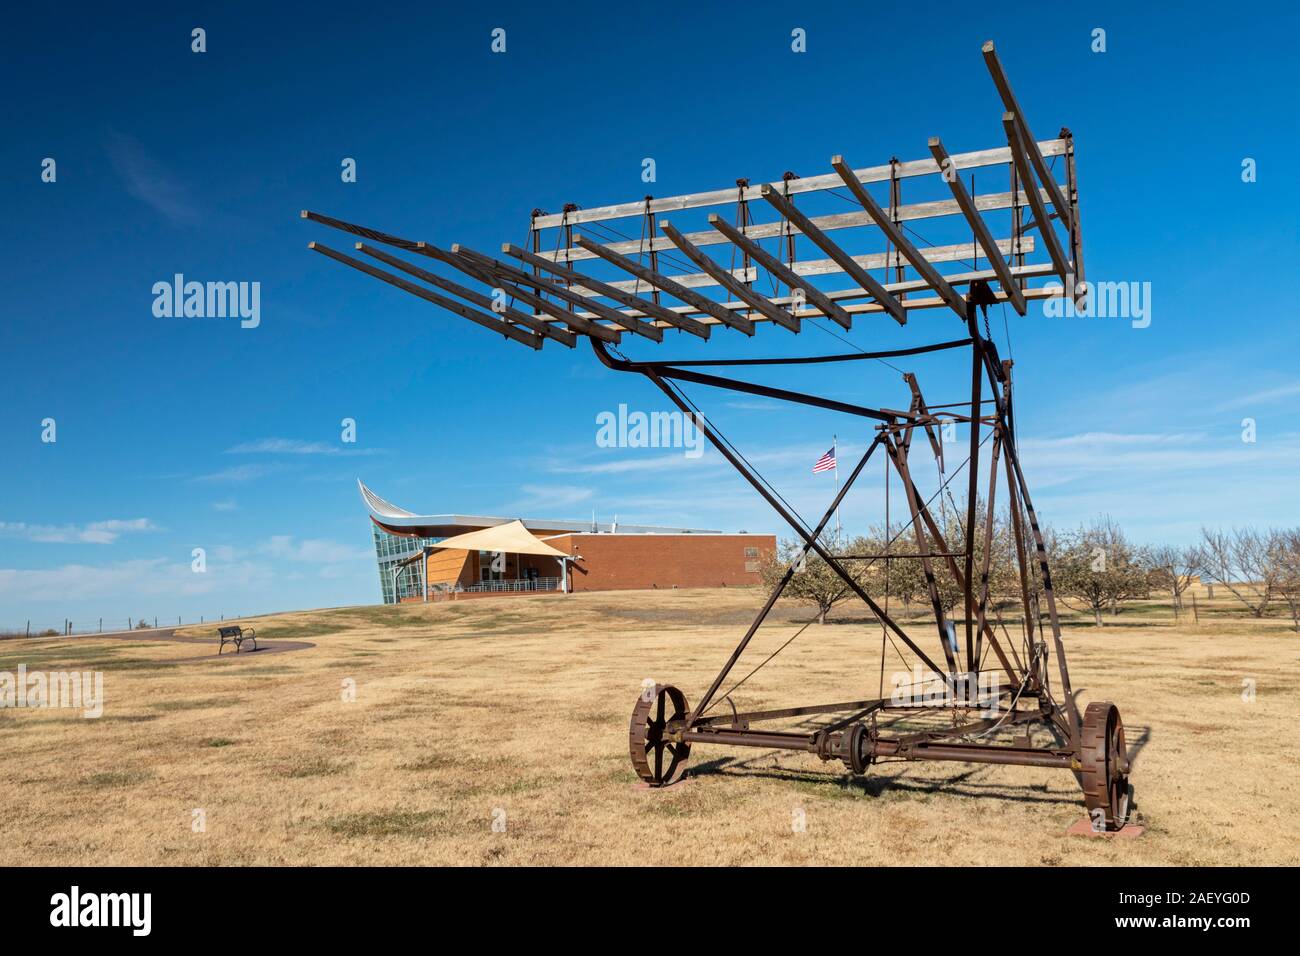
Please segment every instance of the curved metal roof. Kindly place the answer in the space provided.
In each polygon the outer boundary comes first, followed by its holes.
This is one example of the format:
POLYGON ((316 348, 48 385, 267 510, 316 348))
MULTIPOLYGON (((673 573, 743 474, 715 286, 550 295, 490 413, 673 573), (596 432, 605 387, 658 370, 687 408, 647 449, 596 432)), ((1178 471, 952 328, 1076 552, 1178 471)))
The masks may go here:
POLYGON ((519 520, 528 530, 585 533, 583 532, 641 534, 719 534, 717 530, 627 524, 595 523, 589 520, 518 518, 451 514, 420 515, 398 507, 376 494, 358 479, 360 494, 373 520, 382 527, 410 533, 422 528, 429 536, 450 536, 474 529, 494 527, 519 520))

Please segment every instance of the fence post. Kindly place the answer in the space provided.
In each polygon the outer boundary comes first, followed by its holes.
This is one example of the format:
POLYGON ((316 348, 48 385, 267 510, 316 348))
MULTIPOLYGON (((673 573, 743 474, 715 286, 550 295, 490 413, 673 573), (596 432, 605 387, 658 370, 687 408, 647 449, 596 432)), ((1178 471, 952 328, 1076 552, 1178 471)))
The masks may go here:
POLYGON ((1192 596, 1193 609, 1194 617, 1194 623, 1199 623, 1199 615, 1197 602, 1195 593, 1193 591, 1192 596))
POLYGON ((26 637, 30 639, 30 620, 28 620, 26 624, 26 637))

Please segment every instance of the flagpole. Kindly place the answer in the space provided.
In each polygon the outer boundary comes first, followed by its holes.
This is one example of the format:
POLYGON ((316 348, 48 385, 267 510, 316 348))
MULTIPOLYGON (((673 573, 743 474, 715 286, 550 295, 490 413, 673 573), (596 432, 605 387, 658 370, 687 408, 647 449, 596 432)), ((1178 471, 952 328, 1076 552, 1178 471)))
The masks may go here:
MULTIPOLYGON (((832 452, 834 457, 834 465, 836 492, 837 499, 839 494, 838 463, 837 436, 833 436, 832 452)), ((837 503, 836 513, 837 533, 837 540, 842 534, 842 526, 840 518, 840 510, 837 503)), ((836 542, 841 544, 843 542, 836 542)))

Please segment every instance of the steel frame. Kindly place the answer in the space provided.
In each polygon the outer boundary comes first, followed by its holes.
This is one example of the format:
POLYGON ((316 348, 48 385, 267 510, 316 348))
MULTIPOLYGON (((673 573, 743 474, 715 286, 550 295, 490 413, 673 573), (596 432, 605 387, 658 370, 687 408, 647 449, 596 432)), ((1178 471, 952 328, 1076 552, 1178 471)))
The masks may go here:
MULTIPOLYGON (((591 343, 598 358, 611 369, 642 374, 699 427, 702 434, 793 530, 803 545, 698 704, 683 720, 667 722, 664 739, 673 743, 709 743, 797 750, 864 766, 881 757, 954 760, 1082 769, 1078 751, 1080 721, 1073 699, 1047 559, 1039 534, 1035 539, 1063 698, 1058 702, 1044 667, 1051 654, 1041 634, 1034 638, 1035 609, 1026 590, 1021 608, 1030 634, 1025 664, 1012 648, 1004 648, 987 620, 988 574, 998 459, 1004 460, 1009 483, 1017 487, 1035 535, 1039 524, 1025 483, 1010 424, 1011 398, 1010 362, 1001 362, 994 343, 980 334, 975 310, 992 298, 986 286, 978 285, 965 301, 968 339, 943 344, 943 348, 969 347, 972 367, 972 408, 980 408, 983 384, 991 390, 994 414, 963 416, 970 423, 972 457, 967 466, 975 483, 982 429, 994 435, 983 545, 985 560, 977 596, 972 573, 977 496, 968 495, 963 573, 910 475, 909 456, 914 429, 932 427, 940 420, 928 411, 913 377, 913 403, 907 412, 852 406, 836 400, 693 371, 673 361, 636 362, 615 358, 602 343, 591 343), (802 559, 810 552, 821 558, 886 628, 953 689, 959 678, 979 679, 983 641, 987 641, 1008 680, 998 716, 967 725, 924 731, 900 737, 876 732, 876 715, 945 709, 923 704, 900 706, 885 698, 706 717, 719 690, 793 578, 802 559), (791 512, 670 383, 687 381, 877 420, 876 435, 814 527, 809 528, 791 512), (836 509, 858 480, 871 457, 882 448, 906 492, 920 559, 924 565, 945 664, 937 664, 865 589, 845 563, 848 556, 833 555, 821 537, 836 509), (964 657, 949 636, 931 559, 942 556, 966 600, 964 657), (1038 723, 1052 731, 1058 746, 1042 748, 948 742, 993 729, 1038 723), (753 723, 811 714, 848 715, 848 719, 799 733, 754 730, 753 723), (848 729, 868 717, 872 726, 866 737, 856 737, 848 729), (1037 701, 1035 708, 1023 709, 1020 702, 1037 701)), ((1017 564, 1023 576, 1031 557, 1021 523, 1015 520, 1012 532, 1017 564)), ((876 353, 825 357, 832 361, 855 361, 878 357, 876 353)), ((892 357, 934 350, 927 348, 887 353, 892 357)), ((951 710, 972 710, 970 702, 958 702, 951 710)), ((688 364, 729 365, 724 361, 688 364)))
POLYGON ((933 136, 927 158, 854 169, 836 155, 827 174, 755 184, 740 178, 734 188, 585 209, 567 202, 559 215, 533 209, 526 243, 500 247, 516 265, 457 244, 444 249, 304 210, 303 218, 442 263, 491 288, 489 296, 358 241, 357 250, 439 290, 430 289, 314 242, 309 248, 535 350, 552 341, 569 348, 585 335, 598 360, 612 370, 644 376, 678 408, 798 536, 799 550, 695 708, 677 688, 663 684, 637 702, 628 735, 636 772, 653 786, 677 780, 692 745, 750 746, 813 753, 825 760, 840 759, 857 774, 879 759, 936 760, 1062 768, 1076 772, 1093 816, 1110 829, 1124 825, 1130 764, 1117 707, 1096 701, 1081 716, 1072 690, 1044 537, 1027 487, 1016 439, 1010 364, 978 325, 990 305, 1005 301, 1023 316, 1029 300, 1083 294, 1083 255, 1074 140, 1065 128, 1057 140, 1035 141, 991 42, 981 51, 1002 102, 1005 147, 953 155, 933 136), (878 698, 740 712, 731 696, 748 677, 719 692, 809 554, 816 554, 870 611, 888 638, 904 645, 954 696, 940 706, 878 698), (873 422, 874 438, 817 522, 808 524, 792 511, 683 393, 679 383, 691 383, 849 415, 873 422), (660 343, 669 329, 712 341, 715 329, 754 337, 758 323, 773 323, 797 335, 807 322, 827 318, 849 331, 855 319, 881 314, 905 326, 910 311, 947 308, 964 323, 965 337, 893 351, 760 359, 632 361, 615 350, 624 335, 660 343), (907 409, 876 408, 717 374, 716 369, 904 358, 964 348, 970 355, 969 399, 931 407, 913 373, 903 375, 912 399, 907 409), (823 536, 830 520, 877 452, 903 487, 914 551, 867 556, 835 554, 823 536), (921 428, 944 474, 943 447, 934 430, 945 419, 969 425, 964 540, 950 542, 912 478, 914 432, 921 428), (941 654, 934 658, 872 596, 851 564, 916 559, 922 566, 941 654), (999 478, 1003 479, 1025 637, 1022 648, 990 622, 990 566, 999 478), (918 248, 904 233, 906 221, 958 215, 972 232, 969 245, 918 248), (972 719, 972 704, 956 693, 990 669, 1005 678, 994 712, 972 719), (795 205, 799 196, 845 187, 860 210, 813 216, 795 205), (974 196, 960 172, 999 165, 1009 173, 1010 192, 974 196), (903 181, 937 173, 953 198, 903 205, 903 181), (690 233, 661 215, 735 204, 735 225, 712 210, 707 229, 690 233), (641 222, 642 238, 604 240, 574 231, 629 217, 641 222), (879 231, 886 251, 852 255, 838 236, 855 227, 879 231), (985 211, 1010 209, 1011 236, 1000 241, 983 219, 985 211), (949 621, 937 581, 948 575, 962 596, 949 621), (829 258, 796 261, 796 236, 816 246, 829 258), (969 256, 977 248, 973 270, 944 274, 936 265, 969 256), (983 522, 978 522, 982 449, 989 443, 983 522), (921 713, 939 714, 947 725, 903 729, 921 713), (825 289, 812 280, 834 274, 851 280, 849 288, 825 289), (814 718, 813 727, 771 730, 773 721, 814 718), (674 255, 683 255, 699 273, 665 271, 674 255), (869 194, 869 183, 888 183, 888 207, 869 194), (705 251, 718 244, 731 251, 733 269, 705 251), (1064 156, 1066 183, 1057 183, 1048 162, 1064 156), (772 279, 774 295, 755 291, 760 268, 772 279), (1029 279, 1059 277, 1065 287, 1031 287, 1029 279), (755 206, 775 210, 777 221, 754 222, 755 206), (594 265, 625 277, 603 280, 589 274, 594 265), (557 230, 553 251, 543 251, 542 231, 557 230), (1033 744, 1035 728, 1049 732, 1051 744, 1033 744), (710 287, 734 298, 721 301, 704 293, 710 287), (1010 730, 1017 734, 1012 744, 996 742, 1010 730), (1046 261, 1026 261, 1035 250, 1046 253, 1046 261), (763 239, 776 239, 778 251, 762 248, 763 239))

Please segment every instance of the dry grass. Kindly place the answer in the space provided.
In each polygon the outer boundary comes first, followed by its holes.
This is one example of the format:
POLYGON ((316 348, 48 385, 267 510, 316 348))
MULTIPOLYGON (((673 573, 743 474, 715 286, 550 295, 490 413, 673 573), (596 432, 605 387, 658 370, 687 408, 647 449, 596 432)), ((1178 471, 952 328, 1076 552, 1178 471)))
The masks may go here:
MULTIPOLYGON (((1295 750, 1300 640, 1279 621, 1228 620, 1226 602, 1204 607, 1201 625, 1176 627, 1155 606, 1128 611, 1099 629, 1072 621, 1067 633, 1073 677, 1085 700, 1111 698, 1120 705, 1136 757, 1135 796, 1148 833, 1133 842, 1068 837, 1063 831, 1083 814, 1074 778, 1060 771, 935 763, 884 763, 855 781, 837 764, 788 753, 696 747, 686 783, 657 793, 637 788, 626 752, 628 716, 643 678, 671 681, 697 699, 760 603, 756 592, 731 590, 514 598, 395 608, 356 608, 255 619, 259 637, 313 641, 315 648, 240 660, 167 663, 205 650, 193 645, 71 638, 0 642, 0 669, 103 669, 107 704, 99 721, 58 710, 1 711, 0 864, 910 864, 1294 864, 1300 861, 1300 763, 1295 750), (1242 701, 1242 679, 1256 681, 1256 702, 1242 701), (206 833, 191 832, 195 808, 206 813, 206 833), (801 809, 807 830, 794 833, 791 818, 801 809), (356 701, 344 702, 341 689, 355 680, 356 701)), ((879 679, 880 629, 839 609, 825 627, 815 625, 739 693, 744 707, 871 697, 879 679)), ((780 608, 745 661, 758 661, 809 617, 803 608, 780 608)))

